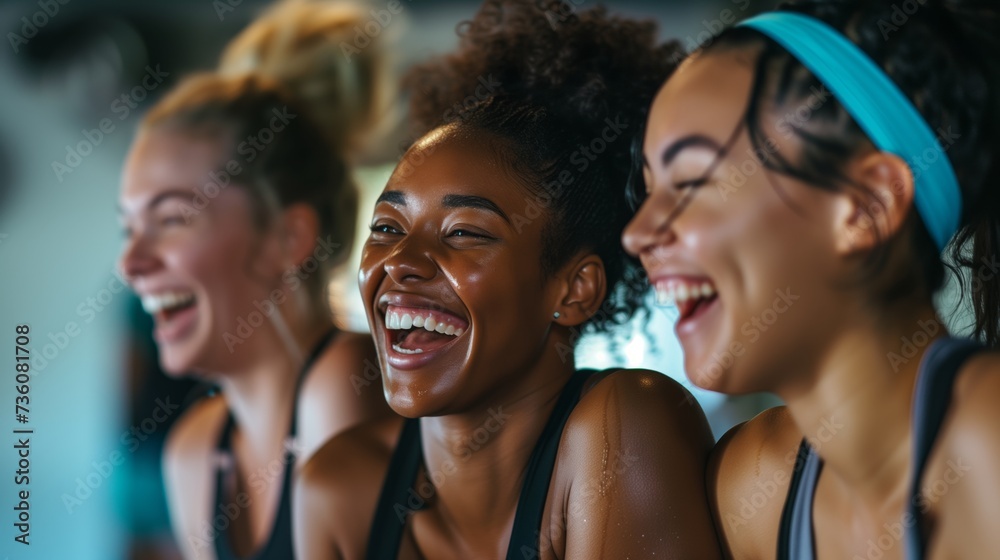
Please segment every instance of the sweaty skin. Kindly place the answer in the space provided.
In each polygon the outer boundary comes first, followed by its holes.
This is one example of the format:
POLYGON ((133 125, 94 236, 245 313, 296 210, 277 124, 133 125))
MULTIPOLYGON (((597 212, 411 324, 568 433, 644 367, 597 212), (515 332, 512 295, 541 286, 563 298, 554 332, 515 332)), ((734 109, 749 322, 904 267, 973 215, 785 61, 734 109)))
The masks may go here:
MULTIPOLYGON (((639 257, 659 292, 691 279, 712 284, 717 297, 699 313, 682 317, 677 326, 689 377, 701 387, 733 394, 763 391, 776 393, 788 406, 770 410, 731 430, 716 446, 707 475, 714 515, 728 557, 740 559, 775 558, 779 525, 800 442, 807 437, 825 462, 816 491, 813 518, 818 558, 903 558, 901 521, 906 504, 911 465, 910 410, 917 368, 929 342, 946 334, 928 296, 910 298, 893 307, 872 304, 873 281, 859 284, 856 279, 864 254, 878 239, 863 222, 862 201, 855 191, 824 190, 763 169, 745 128, 737 129, 747 106, 757 51, 727 49, 700 54, 687 61, 665 84, 652 105, 644 142, 645 174, 648 196, 622 238, 627 251, 639 257), (925 330, 927 343, 900 362, 889 357, 919 330, 925 330), (675 213, 682 199, 687 207, 675 213)), ((1000 409, 994 405, 1000 390, 1000 355, 984 352, 968 362, 960 372, 952 404, 920 486, 937 489, 927 503, 925 535, 930 535, 930 558, 994 558, 1000 551, 1000 535, 994 523, 1000 516, 1000 409)), ((854 157, 845 172, 858 184, 882 199, 886 207, 877 224, 885 236, 899 231, 911 213, 913 182, 904 161, 869 147, 854 157)), ((801 145, 781 124, 799 105, 763 110, 762 129, 775 140, 767 149, 795 162, 801 145)), ((896 266, 907 255, 890 254, 888 266, 896 266)))
MULTIPOLYGON (((141 132, 132 148, 123 175, 120 204, 127 240, 119 264, 140 297, 171 291, 195 294, 194 306, 168 319, 157 314, 157 343, 163 369, 173 375, 192 373, 221 385, 223 395, 202 399, 186 410, 168 436, 164 459, 165 482, 174 534, 187 559, 214 559, 213 540, 219 532, 214 501, 216 472, 215 449, 229 408, 238 422, 231 441, 240 475, 236 491, 226 501, 240 506, 229 530, 234 550, 245 556, 260 548, 271 534, 281 494, 282 470, 285 466, 284 442, 292 415, 296 381, 304 356, 333 325, 323 307, 283 280, 282 272, 313 254, 317 236, 311 210, 301 205, 286 210, 278 221, 284 229, 263 231, 252 221, 251 202, 242 186, 231 184, 195 214, 193 197, 227 158, 227 143, 216 138, 196 137, 173 130, 157 129, 141 132), (254 303, 271 299, 279 289, 284 301, 277 307, 295 342, 292 349, 267 320, 241 344, 227 344, 225 334, 238 332, 238 320, 258 310, 254 303)), ((301 462, 332 435, 356 423, 389 414, 377 382, 357 393, 351 377, 364 375, 365 363, 377 368, 377 358, 368 335, 339 331, 310 369, 301 386, 297 420, 301 462)))
MULTIPOLYGON (((430 479, 438 484, 424 508, 409 516, 399 558, 471 559, 504 557, 529 455, 565 383, 575 370, 570 343, 573 329, 598 309, 605 296, 603 266, 596 256, 583 250, 549 278, 542 275, 540 242, 547 216, 521 221, 531 197, 496 154, 504 146, 486 134, 447 126, 427 135, 409 153, 393 175, 374 210, 371 235, 364 250, 359 281, 384 374, 386 399, 401 415, 421 418, 425 464, 416 487, 430 479), (386 302, 404 302, 411 307, 442 310, 465 326, 462 334, 419 364, 392 348, 396 331, 385 328, 386 302)), ((719 551, 704 491, 704 466, 713 441, 702 411, 679 384, 654 371, 616 370, 592 377, 568 421, 547 495, 539 558, 718 558, 719 551)), ((399 419, 351 429, 324 446, 301 470, 296 491, 296 546, 299 557, 318 560, 362 558, 391 453, 400 431, 399 419)))

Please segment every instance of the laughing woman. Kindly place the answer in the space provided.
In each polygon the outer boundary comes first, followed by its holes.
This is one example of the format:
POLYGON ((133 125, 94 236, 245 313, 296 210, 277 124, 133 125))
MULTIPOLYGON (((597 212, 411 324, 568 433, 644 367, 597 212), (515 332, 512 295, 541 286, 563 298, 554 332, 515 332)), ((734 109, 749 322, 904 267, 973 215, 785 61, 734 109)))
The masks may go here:
POLYGON ((1000 245, 1000 191, 996 184, 1000 154, 1000 80, 997 73, 998 8, 993 3, 927 0, 905 15, 895 3, 864 1, 800 1, 725 32, 709 47, 691 58, 662 88, 653 105, 644 137, 646 198, 623 238, 628 251, 640 257, 658 293, 676 301, 682 315, 677 327, 689 378, 702 387, 727 393, 774 392, 787 403, 733 429, 716 447, 710 478, 717 522, 730 556, 737 558, 932 558, 1000 558, 1000 407, 1000 355, 993 350, 1000 333, 1000 280, 995 271, 1000 245), (951 244, 953 261, 969 267, 976 341, 948 337, 932 302, 946 275, 940 254, 951 244), (690 298, 691 283, 707 287, 690 298))
POLYGON ((640 109, 671 70, 672 45, 657 46, 655 25, 611 17, 602 8, 570 13, 564 3, 522 1, 488 1, 465 27, 458 52, 413 72, 413 116, 429 130, 408 151, 377 201, 361 264, 360 285, 383 371, 386 399, 406 419, 365 425, 332 440, 304 466, 296 493, 296 540, 298 557, 310 560, 380 558, 715 558, 719 551, 703 487, 704 466, 712 439, 703 414, 678 384, 656 372, 620 370, 596 372, 575 369, 572 350, 578 332, 603 332, 633 315, 643 298, 635 263, 626 259, 617 239, 629 216, 623 190, 630 166, 630 140, 641 121, 640 109))
POLYGON ((220 386, 222 394, 196 402, 171 430, 165 451, 164 467, 172 524, 186 559, 283 559, 292 557, 291 484, 293 467, 332 435, 356 423, 389 414, 378 386, 355 390, 377 359, 369 335, 336 330, 330 316, 326 287, 329 272, 344 261, 351 246, 356 214, 355 196, 346 158, 378 112, 378 50, 374 45, 350 64, 341 57, 337 37, 346 37, 367 15, 348 6, 287 1, 250 27, 229 46, 221 72, 190 77, 151 110, 143 122, 125 165, 120 203, 127 239, 120 265, 156 322, 155 334, 163 369, 172 374, 191 374, 220 386))

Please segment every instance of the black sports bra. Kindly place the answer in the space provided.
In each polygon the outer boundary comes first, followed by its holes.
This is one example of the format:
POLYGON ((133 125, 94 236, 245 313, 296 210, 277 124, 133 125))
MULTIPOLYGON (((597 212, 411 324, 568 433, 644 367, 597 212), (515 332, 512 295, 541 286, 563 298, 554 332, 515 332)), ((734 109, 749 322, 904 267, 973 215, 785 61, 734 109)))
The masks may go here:
POLYGON ((216 479, 213 520, 220 515, 227 516, 227 522, 214 525, 218 530, 214 540, 215 553, 218 560, 289 560, 293 558, 293 538, 291 514, 292 475, 296 458, 294 440, 297 433, 296 415, 298 406, 298 396, 303 379, 319 355, 334 337, 336 330, 332 330, 323 336, 312 350, 303 364, 296 382, 295 400, 289 433, 286 439, 281 494, 277 513, 268 539, 258 552, 244 559, 240 558, 232 549, 228 531, 232 522, 232 516, 226 508, 241 507, 239 503, 231 498, 229 504, 225 502, 225 487, 226 477, 234 474, 231 447, 231 436, 236 423, 230 411, 217 446, 219 462, 216 479))
MULTIPOLYGON (((560 441, 567 420, 580 398, 583 386, 595 372, 591 370, 580 370, 575 373, 566 384, 531 454, 517 507, 506 558, 511 560, 540 556, 539 531, 560 441)), ((419 419, 409 419, 405 423, 388 469, 369 536, 366 557, 370 560, 393 560, 397 558, 408 515, 415 510, 403 506, 409 504, 417 476, 423 465, 422 443, 419 419)))

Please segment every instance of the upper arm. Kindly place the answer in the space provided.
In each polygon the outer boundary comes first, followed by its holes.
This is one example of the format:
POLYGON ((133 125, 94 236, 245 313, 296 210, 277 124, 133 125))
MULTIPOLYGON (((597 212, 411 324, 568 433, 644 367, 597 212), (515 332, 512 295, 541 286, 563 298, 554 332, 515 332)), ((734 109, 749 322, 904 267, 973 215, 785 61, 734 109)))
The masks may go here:
POLYGON ((297 558, 312 560, 361 560, 365 558, 367 543, 379 496, 401 423, 399 418, 389 418, 351 428, 326 442, 297 470, 294 482, 293 511, 294 543, 297 558))
POLYGON ((302 448, 302 458, 306 459, 331 437, 357 424, 390 414, 382 391, 381 376, 373 343, 370 336, 357 333, 346 332, 339 335, 337 342, 317 362, 303 383, 301 390, 298 410, 299 442, 302 448))
POLYGON ((211 462, 217 430, 204 428, 221 426, 225 405, 220 396, 197 402, 189 408, 173 427, 166 441, 163 454, 163 466, 164 482, 172 531, 185 559, 192 560, 214 560, 214 546, 202 530, 210 517, 213 496, 211 462))
POLYGON ((330 479, 331 470, 334 465, 334 453, 328 445, 321 448, 299 469, 294 487, 293 504, 293 524, 295 557, 313 560, 339 560, 344 557, 341 555, 332 532, 332 521, 335 517, 337 494, 336 490, 330 479))
POLYGON ((1000 360, 993 359, 983 362, 990 367, 974 373, 965 383, 959 397, 953 402, 951 418, 946 421, 940 452, 935 452, 932 460, 936 467, 929 468, 922 483, 921 507, 932 508, 938 503, 937 512, 938 525, 933 547, 946 553, 938 557, 983 558, 995 558, 1000 556, 1000 533, 996 529, 996 520, 1000 518, 1000 477, 996 476, 1000 468, 1000 408, 995 405, 1000 396, 1000 360))
POLYGON ((568 422, 560 453, 566 453, 572 472, 566 508, 566 558, 650 557, 665 558, 718 558, 719 550, 705 494, 704 476, 706 461, 714 439, 700 408, 679 384, 658 372, 623 370, 605 378, 584 395, 568 422))
POLYGON ((801 436, 784 407, 777 407, 765 411, 749 421, 734 427, 718 442, 709 461, 708 474, 708 489, 714 518, 727 558, 771 558, 777 549, 777 539, 781 517, 791 479, 794 473, 801 436))

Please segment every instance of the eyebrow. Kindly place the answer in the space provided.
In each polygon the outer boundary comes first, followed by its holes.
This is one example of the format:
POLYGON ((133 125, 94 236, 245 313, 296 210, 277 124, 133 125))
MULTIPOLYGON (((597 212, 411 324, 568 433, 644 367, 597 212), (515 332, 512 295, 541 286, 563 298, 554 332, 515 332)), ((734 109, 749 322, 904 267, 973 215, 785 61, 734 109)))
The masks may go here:
MULTIPOLYGON (((705 135, 695 134, 679 139, 665 149, 660 156, 660 163, 661 167, 668 167, 673 161, 682 151, 692 148, 701 148, 713 150, 718 153, 722 152, 724 148, 715 140, 705 135)), ((648 169, 650 167, 648 162, 643 155, 643 167, 648 169)))
MULTIPOLYGON (((502 209, 492 201, 482 196, 452 194, 443 196, 442 205, 447 208, 472 208, 485 210, 495 213, 507 222, 512 223, 510 219, 502 209)), ((400 191, 385 191, 376 199, 376 204, 384 202, 402 206, 407 206, 406 195, 400 191)))
POLYGON ((444 197, 442 201, 443 206, 447 208, 475 208, 493 212, 510 224, 511 220, 495 203, 488 199, 480 196, 451 194, 444 197))
MULTIPOLYGON (((150 200, 146 205, 145 210, 152 210, 157 206, 167 200, 173 198, 181 198, 188 201, 192 201, 193 197, 190 189, 172 188, 159 193, 150 200)), ((119 215, 124 215, 125 212, 119 203, 117 209, 119 215)))
POLYGON ((376 203, 377 204, 384 202, 404 206, 407 204, 405 194, 400 191, 385 191, 377 198, 376 203))

